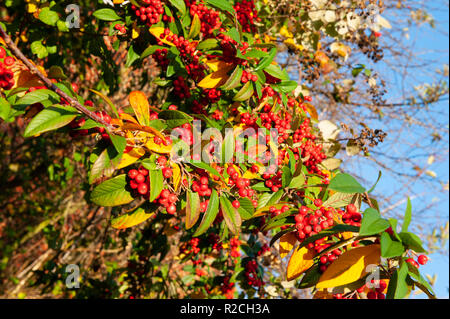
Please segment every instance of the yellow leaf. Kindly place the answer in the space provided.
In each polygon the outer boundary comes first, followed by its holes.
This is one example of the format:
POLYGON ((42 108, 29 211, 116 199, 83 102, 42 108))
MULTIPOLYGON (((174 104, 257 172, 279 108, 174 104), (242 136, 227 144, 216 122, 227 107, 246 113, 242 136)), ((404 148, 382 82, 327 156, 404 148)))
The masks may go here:
POLYGON ((129 97, 129 101, 135 113, 136 117, 138 121, 141 125, 148 126, 150 121, 149 118, 150 118, 149 111, 150 106, 146 97, 143 92, 139 91, 134 91, 130 93, 129 97))
POLYGON ((301 275, 305 271, 309 269, 314 263, 313 259, 315 254, 314 250, 305 248, 307 247, 303 247, 300 249, 295 249, 289 261, 287 268, 287 280, 290 281, 295 279, 301 275))
POLYGON ((371 264, 379 264, 380 260, 380 245, 374 245, 376 244, 367 246, 355 248, 348 251, 343 254, 335 261, 331 264, 323 274, 316 285, 317 289, 331 288, 345 285, 357 281, 369 273, 366 270, 367 266, 371 264))
POLYGON ((135 39, 139 37, 140 31, 139 29, 134 27, 132 30, 132 39, 135 39))
POLYGON ((144 145, 151 151, 161 154, 167 154, 171 152, 172 148, 172 144, 168 145, 167 146, 162 143, 159 145, 154 142, 154 137, 149 138, 151 139, 144 145))
POLYGON ((297 241, 297 240, 293 231, 284 235, 280 238, 279 248, 279 252, 281 257, 282 258, 286 257, 294 247, 297 241))
POLYGON ((146 213, 144 209, 140 208, 137 209, 131 213, 123 215, 113 219, 111 222, 111 226, 114 228, 119 229, 123 229, 135 226, 145 221, 151 217, 155 214, 154 212, 150 213, 146 213))
POLYGON ((171 42, 166 40, 168 36, 173 36, 173 33, 171 32, 163 39, 160 38, 160 35, 163 34, 165 29, 162 27, 154 27, 149 29, 150 33, 155 36, 158 40, 164 43, 169 45, 173 46, 175 45, 171 42))
POLYGON ((250 170, 247 170, 243 175, 242 177, 246 179, 255 179, 259 177, 260 176, 256 173, 254 173, 250 170))
POLYGON ((177 191, 181 181, 181 171, 179 165, 175 163, 171 163, 171 167, 172 167, 173 174, 172 179, 173 177, 173 182, 174 190, 177 191))
POLYGON ((142 148, 134 148, 128 152, 123 154, 121 160, 121 161, 116 169, 120 169, 128 166, 134 163, 145 154, 145 150, 142 148))
POLYGON ((198 83, 198 86, 204 88, 216 88, 222 85, 227 81, 229 77, 228 73, 234 66, 230 64, 220 61, 217 66, 217 71, 215 71, 207 76, 198 83))

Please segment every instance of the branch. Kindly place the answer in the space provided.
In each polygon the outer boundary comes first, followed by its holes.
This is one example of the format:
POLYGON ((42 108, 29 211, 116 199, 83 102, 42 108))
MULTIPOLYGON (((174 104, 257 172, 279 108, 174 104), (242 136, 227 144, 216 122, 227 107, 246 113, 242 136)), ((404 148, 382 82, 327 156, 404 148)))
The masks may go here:
POLYGON ((65 100, 69 102, 69 104, 88 117, 97 122, 105 126, 108 131, 112 131, 113 129, 112 125, 108 123, 98 116, 93 112, 89 110, 84 106, 80 104, 77 100, 71 97, 65 93, 60 89, 34 65, 29 61, 15 44, 0 24, 0 35, 4 40, 9 49, 13 52, 16 57, 18 58, 27 66, 31 73, 36 74, 44 83, 48 88, 56 93, 65 100))

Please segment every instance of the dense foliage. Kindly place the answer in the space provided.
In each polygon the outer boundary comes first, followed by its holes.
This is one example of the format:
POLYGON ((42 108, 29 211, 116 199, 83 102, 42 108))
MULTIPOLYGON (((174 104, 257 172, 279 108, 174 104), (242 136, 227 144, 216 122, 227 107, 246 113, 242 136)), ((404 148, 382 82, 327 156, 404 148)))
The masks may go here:
MULTIPOLYGON (((434 299, 432 287, 417 269, 428 261, 420 238, 407 230, 413 213, 409 199, 401 228, 396 219, 381 217, 378 202, 370 196, 378 181, 364 187, 351 175, 338 169, 342 160, 334 158, 341 146, 335 140, 338 127, 329 121, 319 121, 314 101, 277 61, 278 44, 282 43, 302 56, 302 66, 309 78, 317 78, 333 71, 351 54, 350 44, 363 45, 372 60, 382 59, 377 43, 381 28, 390 28, 389 22, 380 15, 382 7, 374 1, 368 5, 360 1, 333 1, 333 9, 322 9, 328 1, 301 1, 304 6, 284 12, 279 8, 284 1, 170 0, 114 1, 115 6, 79 1, 80 27, 68 28, 66 1, 5 1, 4 15, 11 17, 0 25, 17 41, 4 34, 0 49, 0 98, 2 118, 11 125, 16 122, 23 137, 9 134, 6 143, 30 143, 30 148, 21 172, 23 183, 33 181, 37 199, 29 198, 18 189, 14 200, 36 201, 32 215, 51 214, 43 203, 60 203, 59 213, 66 221, 59 225, 51 217, 29 232, 30 236, 45 229, 45 243, 42 252, 54 254, 54 258, 35 270, 37 275, 30 284, 63 296, 117 298, 185 298, 288 297, 313 294, 314 298, 360 299, 404 298, 416 287, 434 299), (99 211, 108 213, 108 222, 96 226, 100 243, 86 236, 76 212, 69 214, 73 200, 63 209, 69 197, 83 197, 92 205, 87 220, 94 221, 99 211), (64 251, 81 243, 93 242, 93 260, 68 261, 64 251), (64 286, 65 264, 82 264, 80 288, 72 290, 64 286), (46 198, 33 173, 44 168, 57 188, 46 198), (93 276, 106 249, 112 255, 126 252, 126 260, 107 262, 102 277, 93 276), (100 79, 80 78, 72 82, 67 74, 90 68, 100 69, 100 79), (298 16, 296 27, 272 24, 273 14, 298 16), (59 144, 74 146, 65 154, 56 153, 59 144), (16 44, 23 40, 22 53, 35 63, 30 67, 16 44), (329 51, 321 50, 321 42, 333 40, 329 51), (11 12, 27 12, 22 19, 13 19, 11 12), (121 59, 115 55, 122 48, 128 53, 121 59), (64 228, 79 229, 66 237, 64 228), (72 70, 61 68, 75 60, 72 70), (109 227, 121 231, 109 232, 109 227)), ((354 77, 364 76, 376 92, 376 81, 362 64, 351 70, 354 77)), ((6 268, 9 254, 24 242, 2 243, 6 268)), ((347 152, 366 151, 368 146, 355 140, 347 145, 347 152)), ((371 147, 384 139, 384 132, 370 132, 371 147)), ((18 216, 12 211, 20 207, 10 207, 7 214, 18 216)))

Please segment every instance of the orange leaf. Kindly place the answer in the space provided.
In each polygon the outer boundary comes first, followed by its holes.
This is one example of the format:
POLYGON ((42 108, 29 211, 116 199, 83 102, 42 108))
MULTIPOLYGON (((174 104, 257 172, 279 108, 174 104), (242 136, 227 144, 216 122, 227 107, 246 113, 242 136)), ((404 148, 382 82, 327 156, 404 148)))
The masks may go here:
POLYGON ((290 281, 295 279, 300 276, 300 275, 311 267, 314 263, 313 259, 315 254, 314 250, 305 248, 307 247, 303 247, 300 249, 295 249, 289 261, 287 268, 287 280, 290 281))
POLYGON ((333 295, 326 290, 319 290, 314 294, 313 299, 334 299, 333 295))
POLYGON ((207 76, 198 83, 198 86, 204 88, 216 88, 222 85, 227 81, 229 77, 228 73, 234 66, 231 64, 226 63, 221 61, 220 61, 216 64, 218 65, 212 64, 214 65, 213 69, 215 69, 217 66, 217 70, 207 76))
POLYGON ((138 124, 137 120, 133 117, 130 115, 126 113, 123 113, 119 114, 119 115, 122 120, 128 121, 133 123, 138 124))
POLYGON ((337 260, 332 263, 322 275, 317 284, 316 288, 320 289, 337 287, 352 283, 362 278, 368 273, 366 269, 368 265, 373 264, 379 265, 380 259, 380 245, 376 244, 355 248, 348 251, 341 255, 337 260))
POLYGON ((152 136, 157 136, 161 138, 161 139, 165 139, 165 137, 162 133, 155 129, 151 127, 147 126, 143 126, 138 124, 130 123, 124 123, 122 126, 122 130, 139 131, 148 133, 152 136))
POLYGON ((312 119, 317 120, 318 120, 318 114, 316 109, 312 104, 306 103, 305 102, 306 109, 308 113, 309 113, 312 119))
POLYGON ((129 101, 135 113, 136 117, 138 121, 141 125, 148 126, 150 121, 150 119, 149 110, 150 106, 146 97, 143 92, 139 91, 134 91, 130 93, 129 97, 129 101))
POLYGON ((287 256, 294 247, 297 241, 296 236, 295 238, 294 232, 291 232, 284 235, 280 238, 280 240, 279 247, 280 245, 279 251, 281 258, 283 258, 287 256))

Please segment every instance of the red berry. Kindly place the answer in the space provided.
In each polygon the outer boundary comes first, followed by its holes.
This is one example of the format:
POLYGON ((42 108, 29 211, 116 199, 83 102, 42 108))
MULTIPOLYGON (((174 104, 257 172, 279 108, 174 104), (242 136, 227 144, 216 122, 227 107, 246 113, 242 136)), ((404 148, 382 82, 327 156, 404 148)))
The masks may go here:
POLYGON ((425 265, 427 262, 428 261, 428 257, 425 255, 421 255, 417 258, 419 259, 417 260, 420 265, 425 265))
POLYGON ((138 174, 139 174, 137 170, 135 169, 133 169, 128 172, 128 177, 131 179, 135 179, 138 174))
POLYGON ((347 212, 351 214, 356 213, 357 213, 357 207, 353 204, 348 204, 346 208, 347 212))
POLYGON ((162 171, 164 178, 168 179, 168 178, 172 177, 172 169, 167 167, 164 167, 162 171))
POLYGON ((145 176, 142 174, 138 173, 135 177, 135 181, 138 183, 143 183, 145 180, 145 176))
POLYGON ((234 200, 232 203, 232 206, 237 209, 240 207, 240 202, 238 200, 234 200))
POLYGON ((314 204, 317 208, 318 207, 322 206, 323 202, 321 201, 323 200, 317 199, 314 200, 314 204))
POLYGON ((137 187, 139 193, 142 195, 144 195, 148 192, 148 188, 147 184, 143 183, 141 183, 140 185, 139 183, 138 189, 137 187))
POLYGON ((176 211, 176 206, 172 204, 173 205, 169 205, 166 209, 167 213, 172 214, 174 214, 176 211))

